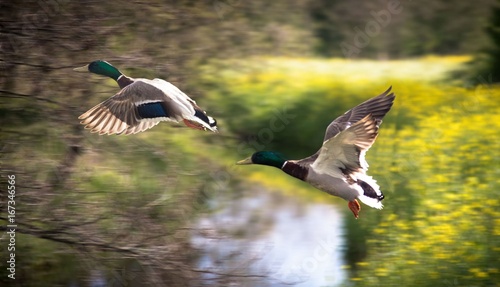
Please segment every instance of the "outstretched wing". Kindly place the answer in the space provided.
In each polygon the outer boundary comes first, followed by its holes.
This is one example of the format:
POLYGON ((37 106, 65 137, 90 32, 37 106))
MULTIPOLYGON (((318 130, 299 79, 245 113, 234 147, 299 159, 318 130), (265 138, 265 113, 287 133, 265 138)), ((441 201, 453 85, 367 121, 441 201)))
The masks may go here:
POLYGON ((383 118, 386 114, 391 108, 393 104, 395 97, 394 93, 391 92, 392 86, 390 88, 380 95, 370 99, 349 110, 341 116, 337 118, 328 126, 325 134, 324 141, 326 141, 360 120, 371 114, 376 121, 379 126, 383 118))
POLYGON ((161 121, 172 121, 176 122, 186 119, 204 125, 203 121, 199 120, 196 116, 194 101, 173 85, 165 81, 157 79, 153 80, 141 79, 136 79, 136 81, 124 88, 114 96, 97 105, 79 117, 86 128, 91 129, 91 132, 97 132, 100 134, 131 134, 141 132, 150 128, 156 125, 161 121))
POLYGON ((340 177, 357 173, 363 173, 368 169, 368 165, 365 159, 366 152, 372 145, 376 139, 378 134, 378 126, 376 118, 369 114, 357 122, 326 141, 321 148, 317 157, 311 166, 316 172, 340 177))
MULTIPOLYGON (((388 87, 390 88, 380 95, 370 99, 349 110, 341 116, 332 121, 327 128, 324 139, 324 144, 330 139, 353 125, 369 115, 372 117, 376 124, 377 128, 379 127, 385 114, 390 110, 393 104, 395 97, 394 93, 390 93, 392 87, 388 87)), ((318 152, 304 159, 297 161, 297 164, 305 166, 311 165, 317 160, 321 150, 321 148, 318 152)))
POLYGON ((129 134, 141 132, 148 129, 165 120, 174 121, 179 121, 183 113, 194 113, 194 109, 189 110, 190 105, 180 105, 174 99, 165 96, 164 92, 156 86, 151 84, 153 81, 138 78, 135 82, 127 86, 115 95, 92 108, 88 111, 80 116, 81 123, 92 132, 97 132, 100 134, 129 134))

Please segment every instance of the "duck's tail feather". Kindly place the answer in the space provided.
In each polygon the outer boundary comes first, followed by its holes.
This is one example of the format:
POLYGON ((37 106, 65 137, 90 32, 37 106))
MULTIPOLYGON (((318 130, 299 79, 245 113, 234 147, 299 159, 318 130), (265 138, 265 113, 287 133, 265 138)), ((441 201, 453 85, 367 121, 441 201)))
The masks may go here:
POLYGON ((365 174, 357 174, 357 182, 363 190, 363 194, 358 197, 363 203, 371 207, 379 209, 384 208, 381 202, 384 198, 384 196, 375 180, 372 177, 365 174))
POLYGON ((373 198, 363 195, 362 195, 357 198, 359 199, 365 204, 373 208, 380 209, 384 208, 383 207, 383 205, 379 199, 373 198))
POLYGON ((197 120, 198 121, 204 123, 203 125, 208 129, 212 131, 217 131, 217 122, 213 117, 209 116, 203 111, 200 109, 195 108, 195 115, 194 115, 197 120))

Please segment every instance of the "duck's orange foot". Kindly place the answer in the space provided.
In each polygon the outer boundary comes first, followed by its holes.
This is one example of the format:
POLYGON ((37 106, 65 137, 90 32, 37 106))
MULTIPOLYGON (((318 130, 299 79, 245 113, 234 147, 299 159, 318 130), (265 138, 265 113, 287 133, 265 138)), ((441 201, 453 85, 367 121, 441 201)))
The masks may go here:
POLYGON ((357 200, 355 198, 353 201, 349 201, 348 204, 349 209, 353 212, 355 218, 357 219, 359 216, 359 212, 361 208, 361 207, 357 200))
POLYGON ((185 119, 183 119, 184 124, 188 127, 199 130, 206 130, 206 128, 201 124, 191 120, 185 119))

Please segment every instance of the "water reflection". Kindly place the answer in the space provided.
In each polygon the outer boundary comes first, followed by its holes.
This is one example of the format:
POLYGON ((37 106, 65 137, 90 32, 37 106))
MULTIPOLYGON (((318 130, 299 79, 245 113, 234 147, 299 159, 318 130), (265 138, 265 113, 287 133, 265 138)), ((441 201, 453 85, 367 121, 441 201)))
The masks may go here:
POLYGON ((332 205, 306 202, 277 193, 255 188, 252 188, 230 200, 215 199, 213 203, 214 213, 199 220, 196 227, 207 232, 194 234, 192 239, 193 245, 201 250, 198 267, 208 269, 222 273, 247 273, 265 275, 265 278, 242 278, 234 279, 242 286, 336 286, 343 282, 346 275, 341 267, 343 263, 342 250, 343 243, 342 230, 342 214, 332 205))

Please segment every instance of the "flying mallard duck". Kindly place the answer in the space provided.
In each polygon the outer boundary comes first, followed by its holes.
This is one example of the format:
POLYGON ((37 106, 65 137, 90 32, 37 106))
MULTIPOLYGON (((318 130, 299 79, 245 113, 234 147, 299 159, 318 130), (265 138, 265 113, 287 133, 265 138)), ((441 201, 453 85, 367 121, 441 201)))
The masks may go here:
POLYGON ((258 164, 272 166, 279 168, 287 174, 307 182, 313 186, 332 195, 341 197, 349 202, 348 206, 357 219, 361 208, 356 199, 358 198, 365 204, 371 207, 379 209, 383 207, 381 201, 385 198, 374 179, 366 174, 368 167, 365 157, 367 151, 375 141, 378 134, 378 130, 383 118, 392 106, 395 96, 391 91, 391 87, 380 95, 364 102, 343 114, 332 122, 328 127, 326 131, 323 144, 319 151, 313 155, 301 160, 288 160, 278 153, 270 151, 260 151, 255 153, 250 157, 236 164, 258 164))
POLYGON ((121 89, 118 93, 87 111, 79 117, 83 125, 92 131, 101 134, 134 134, 151 128, 161 121, 183 122, 190 128, 217 132, 216 121, 205 113, 193 100, 171 83, 161 79, 155 79, 131 78, 124 75, 116 68, 106 61, 97 60, 83 67, 74 69, 76 71, 93 73, 110 77, 116 81, 121 89))

